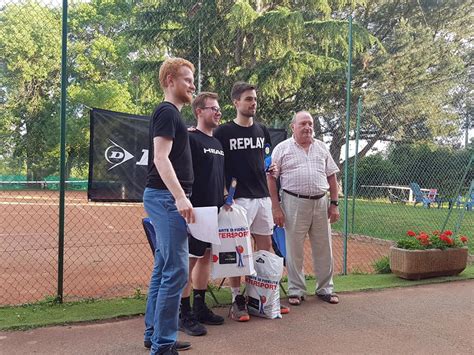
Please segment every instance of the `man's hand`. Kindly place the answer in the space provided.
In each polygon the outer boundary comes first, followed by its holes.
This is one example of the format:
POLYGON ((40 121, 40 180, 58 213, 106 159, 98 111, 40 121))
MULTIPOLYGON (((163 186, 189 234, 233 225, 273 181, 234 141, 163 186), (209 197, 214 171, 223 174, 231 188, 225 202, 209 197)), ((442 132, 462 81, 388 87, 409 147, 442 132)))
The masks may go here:
POLYGON ((176 200, 176 204, 178 211, 188 224, 193 223, 195 223, 195 218, 193 210, 193 207, 189 199, 184 196, 182 197, 181 197, 176 200))
POLYGON ((337 222, 339 219, 340 215, 338 207, 332 204, 331 203, 328 210, 328 214, 329 220, 331 224, 337 222))
POLYGON ((232 206, 234 203, 234 201, 233 198, 230 205, 225 203, 223 206, 224 210, 227 211, 232 211, 232 206))
POLYGON ((268 174, 275 178, 275 180, 278 176, 279 172, 277 165, 275 163, 271 163, 267 170, 267 174, 268 174))
POLYGON ((282 227, 284 226, 285 222, 285 217, 282 209, 279 205, 273 208, 272 207, 272 211, 274 222, 277 226, 282 227))

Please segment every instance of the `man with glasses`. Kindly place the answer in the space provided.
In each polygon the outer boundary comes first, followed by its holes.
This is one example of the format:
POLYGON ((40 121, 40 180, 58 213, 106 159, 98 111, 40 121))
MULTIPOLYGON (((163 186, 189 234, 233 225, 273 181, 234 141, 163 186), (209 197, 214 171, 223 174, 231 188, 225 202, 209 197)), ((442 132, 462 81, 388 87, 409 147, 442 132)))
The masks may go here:
MULTIPOLYGON (((213 129, 217 127, 221 118, 221 110, 219 106, 217 93, 203 92, 196 96, 192 104, 193 112, 197 120, 197 128, 189 133, 189 138, 192 155, 194 178, 192 193, 190 200, 194 207, 216 206, 221 207, 224 202, 224 152, 221 144, 213 135, 213 129)), ((213 313, 207 306, 205 302, 205 295, 210 274, 211 250, 211 244, 198 240, 189 234, 189 281, 183 292, 181 300, 181 309, 179 327, 181 331, 193 336, 205 335, 208 331, 203 324, 212 325, 220 325, 224 323, 224 318, 213 313), (190 306, 190 294, 193 286, 193 307, 190 306)))

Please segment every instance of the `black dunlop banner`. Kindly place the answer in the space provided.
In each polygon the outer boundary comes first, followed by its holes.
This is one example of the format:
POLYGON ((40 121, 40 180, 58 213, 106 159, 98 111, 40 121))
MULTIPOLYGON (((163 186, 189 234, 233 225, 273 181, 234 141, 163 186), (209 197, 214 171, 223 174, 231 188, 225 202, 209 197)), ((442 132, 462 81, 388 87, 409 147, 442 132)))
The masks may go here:
MULTIPOLYGON (((90 143, 89 166, 88 199, 92 201, 125 202, 141 202, 147 174, 148 150, 148 129, 149 117, 98 109, 91 109, 90 114, 90 143)), ((273 146, 286 139, 287 135, 286 131, 282 129, 269 129, 273 146)))

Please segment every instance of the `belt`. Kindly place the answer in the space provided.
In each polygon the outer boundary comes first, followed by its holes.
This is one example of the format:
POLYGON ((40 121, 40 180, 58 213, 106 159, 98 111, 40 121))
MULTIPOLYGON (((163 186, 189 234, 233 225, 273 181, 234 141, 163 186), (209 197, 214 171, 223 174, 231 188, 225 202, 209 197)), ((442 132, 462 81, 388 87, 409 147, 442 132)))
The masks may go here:
POLYGON ((312 195, 314 196, 303 195, 291 192, 284 189, 283 190, 283 191, 290 195, 291 195, 298 198, 308 199, 312 200, 316 200, 320 199, 326 195, 325 193, 320 195, 312 195))

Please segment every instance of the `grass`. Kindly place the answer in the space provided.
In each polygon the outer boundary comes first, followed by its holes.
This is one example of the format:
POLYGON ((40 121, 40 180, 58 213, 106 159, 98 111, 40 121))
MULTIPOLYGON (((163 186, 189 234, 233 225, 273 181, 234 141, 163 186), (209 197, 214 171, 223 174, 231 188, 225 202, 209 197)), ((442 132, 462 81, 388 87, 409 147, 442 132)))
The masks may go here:
MULTIPOLYGON (((365 235, 383 239, 396 240, 406 234, 407 230, 424 231, 429 233, 435 230, 440 230, 450 210, 446 208, 439 209, 435 208, 426 209, 418 204, 415 208, 412 203, 404 205, 399 203, 391 204, 388 202, 363 200, 357 199, 355 205, 355 213, 353 233, 365 235)), ((461 227, 458 232, 458 235, 466 235, 469 239, 468 246, 470 254, 474 253, 474 211, 464 211, 454 208, 447 224, 446 229, 450 229, 454 231, 459 218, 460 218, 463 211, 463 216, 461 227)), ((349 232, 352 233, 352 201, 349 199, 348 217, 349 215, 349 232)), ((333 225, 333 229, 340 232, 343 232, 343 219, 341 215, 341 220, 337 223, 333 225)), ((344 209, 341 203, 340 211, 343 215, 344 209)))
POLYGON ((145 297, 139 299, 127 298, 100 300, 90 300, 75 302, 68 302, 60 304, 50 301, 44 301, 32 304, 10 307, 4 307, 0 308, 0 330, 21 330, 52 325, 59 325, 73 323, 117 318, 137 315, 143 313, 145 306, 145 297))
MULTIPOLYGON (((144 313, 146 300, 142 294, 132 298, 126 298, 102 300, 89 300, 59 304, 55 303, 51 298, 41 302, 19 306, 5 307, 0 308, 0 330, 22 330, 45 326, 71 324, 69 323, 114 319, 125 317, 140 315, 144 313)), ((474 265, 470 265, 459 276, 434 278, 417 281, 411 281, 400 279, 391 274, 352 275, 340 276, 335 276, 335 284, 337 293, 372 290, 396 287, 402 287, 461 280, 474 279, 474 265)), ((229 289, 225 288, 218 291, 214 289, 217 299, 221 305, 229 304, 231 298, 229 289)), ((316 281, 310 278, 307 282, 308 290, 314 290, 316 281)), ((216 305, 210 296, 207 301, 211 305, 216 305)), ((288 285, 284 284, 285 290, 288 285)))

